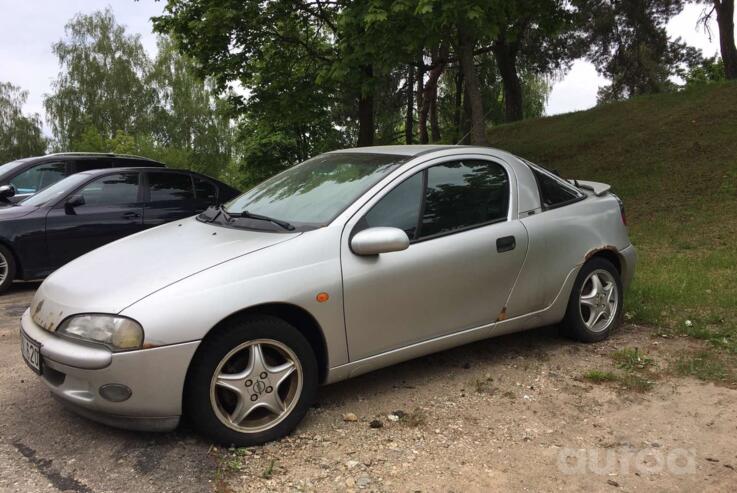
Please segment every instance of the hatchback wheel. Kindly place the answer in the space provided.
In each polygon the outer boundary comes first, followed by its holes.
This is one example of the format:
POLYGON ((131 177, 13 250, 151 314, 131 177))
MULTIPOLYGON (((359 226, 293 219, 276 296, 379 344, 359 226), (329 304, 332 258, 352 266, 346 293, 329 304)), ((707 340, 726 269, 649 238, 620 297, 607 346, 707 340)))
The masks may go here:
POLYGON ((623 293, 621 281, 618 271, 608 260, 601 258, 595 258, 584 264, 579 273, 573 288, 563 323, 565 329, 570 336, 583 342, 596 342, 607 338, 620 319, 623 302, 623 293))
POLYGON ((185 411, 193 425, 199 432, 220 443, 239 446, 250 446, 277 439, 287 434, 301 421, 315 397, 318 385, 318 372, 315 356, 308 342, 297 329, 281 319, 269 316, 254 316, 229 323, 204 340, 191 364, 185 395, 185 411))
POLYGON ((11 251, 4 246, 0 244, 0 293, 4 292, 12 285, 16 272, 16 268, 15 259, 11 251))

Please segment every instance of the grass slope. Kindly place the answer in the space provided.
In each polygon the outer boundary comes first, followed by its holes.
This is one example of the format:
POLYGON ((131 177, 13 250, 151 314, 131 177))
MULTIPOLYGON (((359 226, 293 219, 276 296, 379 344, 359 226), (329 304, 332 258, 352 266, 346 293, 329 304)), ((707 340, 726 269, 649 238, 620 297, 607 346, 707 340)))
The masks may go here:
POLYGON ((730 83, 692 89, 679 93, 648 96, 597 107, 591 110, 496 127, 489 133, 491 144, 560 171, 563 177, 608 182, 625 203, 631 237, 640 257, 636 278, 628 294, 625 310, 629 319, 680 331, 706 340, 737 353, 737 84, 730 83))

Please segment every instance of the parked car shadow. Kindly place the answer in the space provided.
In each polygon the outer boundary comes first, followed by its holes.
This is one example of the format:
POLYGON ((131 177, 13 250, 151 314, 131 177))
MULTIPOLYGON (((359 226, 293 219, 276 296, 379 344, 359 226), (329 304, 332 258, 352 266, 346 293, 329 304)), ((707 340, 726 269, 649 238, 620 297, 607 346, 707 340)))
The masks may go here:
POLYGON ((351 401, 366 398, 377 398, 402 388, 413 389, 445 381, 461 372, 482 367, 491 371, 493 376, 493 366, 501 362, 519 358, 526 364, 535 364, 549 359, 548 353, 563 346, 575 347, 572 351, 578 350, 578 344, 560 335, 557 325, 541 328, 479 341, 422 357, 382 369, 322 388, 319 397, 319 405, 325 407, 338 407, 350 404, 351 401))

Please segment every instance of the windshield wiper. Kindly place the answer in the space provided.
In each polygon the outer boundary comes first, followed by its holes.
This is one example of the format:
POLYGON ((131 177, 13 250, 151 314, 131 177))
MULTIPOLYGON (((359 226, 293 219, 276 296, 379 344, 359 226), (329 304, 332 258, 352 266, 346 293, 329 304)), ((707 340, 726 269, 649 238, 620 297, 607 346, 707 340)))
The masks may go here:
POLYGON ((229 223, 236 218, 243 218, 266 221, 270 222, 279 226, 288 231, 292 231, 296 228, 288 222, 262 215, 251 213, 247 211, 237 212, 228 212, 225 208, 223 204, 219 204, 219 205, 208 208, 208 210, 215 209, 215 213, 212 217, 206 216, 208 222, 213 222, 222 215, 226 222, 229 223))
POLYGON ((210 223, 214 222, 219 216, 225 212, 225 215, 227 215, 222 206, 222 204, 218 205, 213 205, 209 207, 204 211, 196 217, 200 220, 210 223))
POLYGON ((288 231, 292 231, 296 228, 288 222, 270 217, 268 216, 251 213, 246 210, 239 213, 228 212, 223 208, 221 208, 221 212, 225 215, 226 219, 230 220, 230 218, 245 218, 270 222, 279 226, 288 231))

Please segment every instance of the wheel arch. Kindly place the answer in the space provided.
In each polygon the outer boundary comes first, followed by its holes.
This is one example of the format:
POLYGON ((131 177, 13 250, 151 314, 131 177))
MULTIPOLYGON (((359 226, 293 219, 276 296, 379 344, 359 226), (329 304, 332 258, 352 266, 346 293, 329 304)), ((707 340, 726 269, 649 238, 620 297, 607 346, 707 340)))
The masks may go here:
POLYGON ((18 254, 12 244, 3 238, 0 238, 0 244, 8 250, 13 257, 15 264, 15 275, 13 280, 24 279, 24 275, 23 266, 21 262, 18 254))
MULTIPOLYGON (((252 315, 267 315, 282 319, 297 329, 307 340, 312 348, 318 363, 319 377, 320 384, 326 381, 329 360, 327 346, 322 328, 313 315, 303 308, 294 304, 282 302, 273 302, 248 307, 235 312, 222 319, 211 328, 203 338, 203 341, 234 320, 252 315)), ((198 354, 194 354, 193 361, 198 354)))
POLYGON ((585 255, 584 263, 585 263, 594 258, 603 258, 613 264, 620 276, 622 275, 623 263, 617 249, 612 246, 606 246, 592 250, 585 255))

